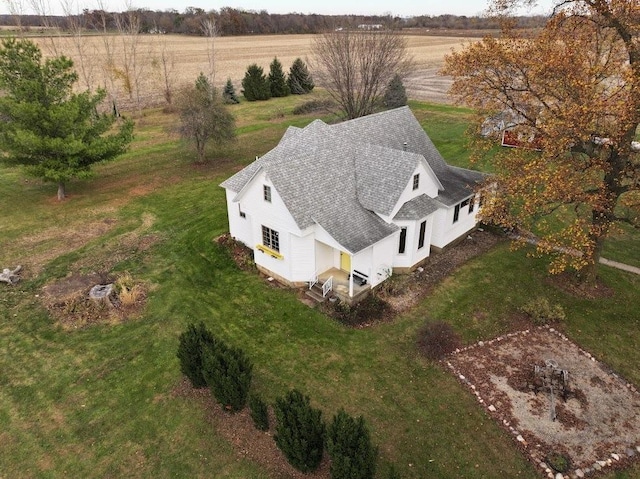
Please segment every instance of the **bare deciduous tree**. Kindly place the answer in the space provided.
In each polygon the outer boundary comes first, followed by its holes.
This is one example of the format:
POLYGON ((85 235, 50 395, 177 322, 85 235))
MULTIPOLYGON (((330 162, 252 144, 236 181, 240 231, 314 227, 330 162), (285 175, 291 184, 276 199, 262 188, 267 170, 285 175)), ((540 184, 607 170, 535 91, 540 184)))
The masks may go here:
POLYGON ((397 74, 404 77, 411 65, 411 60, 408 56, 406 41, 403 36, 393 30, 375 31, 355 31, 345 30, 325 33, 316 39, 313 46, 314 54, 313 66, 315 66, 314 75, 341 107, 349 119, 360 117, 372 113, 390 80, 397 74))
POLYGON ((66 26, 69 31, 71 40, 76 53, 74 61, 80 77, 88 90, 94 90, 94 73, 93 64, 90 59, 91 55, 88 49, 88 43, 85 36, 86 30, 86 16, 82 15, 78 4, 73 0, 61 0, 60 2, 66 21, 66 26))
POLYGON ((20 36, 23 32, 22 20, 22 16, 24 13, 24 0, 3 0, 3 2, 6 6, 10 14, 13 18, 16 26, 20 36))
POLYGON ((152 62, 152 66, 160 70, 160 75, 159 77, 162 83, 162 88, 163 96, 167 104, 171 105, 173 100, 176 77, 175 62, 175 55, 170 51, 166 40, 162 40, 159 56, 155 57, 152 62))
POLYGON ((207 40, 206 49, 208 62, 209 66, 208 79, 211 85, 215 87, 215 40, 218 35, 218 30, 214 15, 208 15, 202 22, 202 31, 207 40))
POLYGON ((134 100, 139 108, 141 107, 140 90, 140 84, 144 68, 142 63, 138 57, 139 53, 140 33, 140 19, 130 0, 125 2, 126 11, 115 15, 115 23, 119 34, 122 47, 122 61, 117 73, 120 77, 124 88, 131 100, 134 100))

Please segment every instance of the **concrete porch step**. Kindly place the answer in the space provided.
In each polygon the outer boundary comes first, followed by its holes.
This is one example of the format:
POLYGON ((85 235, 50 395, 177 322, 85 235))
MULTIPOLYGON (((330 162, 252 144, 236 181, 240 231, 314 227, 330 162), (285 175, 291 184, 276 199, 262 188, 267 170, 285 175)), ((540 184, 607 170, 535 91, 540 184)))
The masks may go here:
POLYGON ((317 302, 324 302, 327 298, 322 296, 322 287, 316 284, 314 287, 305 291, 305 294, 313 299, 317 302))

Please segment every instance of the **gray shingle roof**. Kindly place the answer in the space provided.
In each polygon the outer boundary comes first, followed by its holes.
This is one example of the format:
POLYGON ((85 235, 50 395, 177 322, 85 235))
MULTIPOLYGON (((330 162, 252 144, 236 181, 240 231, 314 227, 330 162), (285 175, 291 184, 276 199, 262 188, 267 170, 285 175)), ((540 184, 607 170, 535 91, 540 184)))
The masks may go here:
POLYGON ((441 203, 425 194, 423 194, 405 203, 400 209, 394 217, 394 220, 418 220, 423 218, 436 211, 439 207, 443 207, 441 203))
MULTIPOLYGON (((220 185, 238 194, 261 169, 265 171, 300 229, 304 229, 316 223, 320 225, 349 252, 355 253, 374 244, 398 230, 397 225, 385 223, 375 212, 385 215, 390 214, 419 163, 425 159, 445 188, 437 199, 446 204, 464 193, 460 200, 470 196, 471 190, 466 188, 467 180, 474 182, 480 174, 448 166, 409 109, 404 107, 329 126, 318 119, 302 129, 290 127, 275 148, 220 185)), ((424 195, 405 204, 395 218, 421 218, 436 210, 439 202, 424 195)))
POLYGON ((436 199, 446 206, 450 207, 458 203, 472 195, 475 187, 479 183, 487 176, 480 172, 447 165, 447 170, 438 176, 444 188, 439 194, 436 199))

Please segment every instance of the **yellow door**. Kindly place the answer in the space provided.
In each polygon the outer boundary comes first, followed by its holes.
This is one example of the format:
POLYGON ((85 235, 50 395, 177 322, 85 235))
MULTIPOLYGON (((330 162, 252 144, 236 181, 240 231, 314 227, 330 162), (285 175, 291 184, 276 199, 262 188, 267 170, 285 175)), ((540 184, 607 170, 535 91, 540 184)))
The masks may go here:
POLYGON ((351 270, 351 258, 349 254, 344 252, 340 252, 340 267, 343 271, 350 272, 351 270))

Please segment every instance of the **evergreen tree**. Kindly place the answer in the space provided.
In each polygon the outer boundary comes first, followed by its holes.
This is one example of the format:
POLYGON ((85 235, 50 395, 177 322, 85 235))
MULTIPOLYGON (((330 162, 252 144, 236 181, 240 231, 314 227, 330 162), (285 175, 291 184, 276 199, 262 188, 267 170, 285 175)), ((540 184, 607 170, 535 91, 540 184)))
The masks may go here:
POLYGON ((227 104, 238 104, 239 100, 236 95, 235 88, 230 78, 229 77, 226 83, 222 94, 224 102, 227 104))
POLYGON ((242 86, 243 88, 242 93, 248 101, 267 100, 271 97, 269 82, 264 73, 264 70, 256 64, 252 64, 248 68, 242 81, 242 86))
POLYGON ((246 404, 252 377, 252 364, 241 349, 228 346, 221 342, 217 342, 212 346, 205 348, 203 356, 203 374, 207 383, 218 402, 231 412, 240 411, 246 404))
POLYGON ((291 93, 296 94, 306 94, 311 92, 315 85, 306 65, 299 57, 291 65, 287 81, 291 93))
POLYGON ((182 136, 195 144, 199 162, 204 162, 206 158, 205 151, 207 143, 211 141, 218 145, 235 140, 235 120, 233 116, 227 109, 219 95, 204 74, 200 73, 193 87, 187 87, 180 92, 178 103, 181 123, 179 129, 182 136))
POLYGON ((256 394, 249 395, 249 400, 250 414, 253 420, 254 424, 256 428, 262 431, 267 431, 269 428, 269 424, 268 407, 267 405, 260 396, 256 394))
POLYGON ((282 67, 282 65, 276 56, 270 66, 270 71, 268 77, 271 95, 273 97, 283 97, 287 96, 291 93, 284 73, 282 67))
POLYGON ((277 398, 274 409, 277 421, 275 439, 276 444, 292 466, 305 473, 313 471, 317 469, 322 459, 324 445, 325 427, 321 417, 321 411, 311 407, 309 398, 293 388, 284 398, 277 398))
POLYGON ((208 385, 203 374, 203 351, 215 345, 216 341, 213 335, 201 321, 198 325, 190 324, 184 332, 180 335, 177 356, 180 362, 181 371, 191 382, 194 388, 202 388, 208 385))
POLYGON ((383 102, 386 107, 391 109, 401 107, 407 105, 407 94, 400 75, 396 74, 388 85, 384 95, 383 102))
POLYGON ((105 90, 99 89, 94 93, 88 91, 76 93, 72 89, 78 78, 71 60, 63 56, 43 60, 39 48, 29 40, 4 39, 0 48, 0 88, 2 92, 0 99, 0 149, 5 153, 0 159, 8 164, 25 166, 29 174, 58 185, 58 200, 65 197, 65 184, 70 179, 90 176, 92 164, 112 159, 124 152, 132 140, 133 122, 127 120, 120 122, 117 128, 113 128, 116 117, 108 113, 99 113, 99 107, 106 95, 105 90))
POLYGON ((375 475, 377 456, 377 449, 372 445, 369 432, 366 427, 362 416, 355 419, 341 409, 333 419, 327 430, 327 450, 331 460, 331 466, 330 471, 332 479, 373 479, 375 475))

